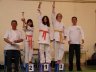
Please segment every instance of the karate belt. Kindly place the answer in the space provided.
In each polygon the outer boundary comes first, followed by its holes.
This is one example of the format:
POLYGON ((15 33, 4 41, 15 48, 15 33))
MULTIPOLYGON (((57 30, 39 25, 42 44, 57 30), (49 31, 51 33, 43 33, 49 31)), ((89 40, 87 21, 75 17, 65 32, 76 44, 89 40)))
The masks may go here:
POLYGON ((43 37, 45 41, 46 39, 46 34, 50 32, 44 30, 40 30, 38 31, 43 32, 42 39, 43 37))
POLYGON ((63 39, 64 39, 62 35, 63 31, 58 30, 54 30, 54 32, 59 32, 60 40, 61 43, 63 43, 63 39))
POLYGON ((26 39, 28 40, 28 44, 31 49, 32 47, 32 35, 26 35, 26 39))

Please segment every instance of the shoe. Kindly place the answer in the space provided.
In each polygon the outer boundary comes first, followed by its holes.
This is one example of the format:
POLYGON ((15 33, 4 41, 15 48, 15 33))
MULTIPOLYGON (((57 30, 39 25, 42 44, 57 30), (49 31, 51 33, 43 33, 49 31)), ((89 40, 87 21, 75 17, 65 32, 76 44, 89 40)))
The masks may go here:
POLYGON ((29 70, 29 67, 27 62, 25 65, 26 69, 26 72, 30 71, 29 70))
POLYGON ((77 69, 77 71, 82 71, 82 69, 77 69))
POLYGON ((74 70, 69 70, 69 72, 72 71, 74 70))
POLYGON ((43 72, 43 64, 40 64, 39 68, 39 72, 43 72))
POLYGON ((59 72, 59 64, 56 63, 55 66, 55 71, 53 72, 59 72))

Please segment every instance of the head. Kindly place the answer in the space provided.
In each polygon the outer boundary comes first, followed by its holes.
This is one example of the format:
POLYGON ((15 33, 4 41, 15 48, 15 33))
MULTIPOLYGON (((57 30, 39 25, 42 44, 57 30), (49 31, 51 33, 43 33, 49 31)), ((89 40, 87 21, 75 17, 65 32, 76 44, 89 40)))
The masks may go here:
POLYGON ((11 23, 12 29, 15 30, 17 29, 17 21, 16 20, 12 20, 11 23))
POLYGON ((33 22, 30 18, 29 20, 28 18, 27 23, 30 27, 34 27, 33 24, 33 22))
POLYGON ((48 16, 43 16, 42 21, 43 24, 48 26, 49 28, 50 26, 50 24, 48 16))
POLYGON ((61 13, 58 13, 56 16, 56 20, 59 22, 61 22, 62 18, 63 17, 61 13))
POLYGON ((77 17, 73 16, 75 17, 72 17, 72 21, 73 25, 77 25, 77 17))

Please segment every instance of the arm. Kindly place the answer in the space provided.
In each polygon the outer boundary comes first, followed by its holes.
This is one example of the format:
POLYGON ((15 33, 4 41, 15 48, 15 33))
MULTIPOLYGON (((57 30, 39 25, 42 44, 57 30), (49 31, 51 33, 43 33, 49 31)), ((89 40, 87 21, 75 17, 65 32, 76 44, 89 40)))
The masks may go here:
POLYGON ((63 28, 64 40, 68 39, 67 38, 67 33, 65 27, 63 25, 63 28))
POLYGON ((51 14, 52 21, 53 27, 54 25, 56 20, 55 13, 55 2, 54 0, 52 7, 52 16, 51 14))
POLYGON ((24 17, 24 12, 22 12, 22 16, 21 20, 23 23, 23 28, 26 29, 27 29, 27 26, 26 21, 24 17))
POLYGON ((41 9, 40 11, 42 2, 39 2, 38 9, 37 9, 39 14, 41 15, 41 9))
POLYGON ((13 42, 8 39, 9 37, 9 31, 7 31, 4 36, 4 40, 5 42, 11 44, 9 45, 13 45, 13 42))
POLYGON ((39 2, 38 9, 37 10, 39 14, 38 18, 39 22, 39 27, 42 22, 42 18, 41 7, 42 2, 39 2))
POLYGON ((14 43, 18 43, 23 42, 23 39, 18 39, 20 40, 15 40, 14 43))
POLYGON ((52 7, 52 13, 55 14, 55 2, 54 0, 52 7))
POLYGON ((27 25, 25 19, 26 18, 22 18, 21 20, 23 23, 23 27, 24 29, 27 25))
POLYGON ((70 40, 69 36, 70 32, 70 27, 66 32, 68 44, 70 44, 70 40))
POLYGON ((4 38, 4 40, 5 42, 10 44, 10 45, 14 44, 6 38, 4 38))
POLYGON ((19 32, 18 35, 19 35, 19 39, 15 40, 14 43, 18 43, 23 42, 23 36, 21 32, 19 32))
POLYGON ((53 29, 49 28, 49 32, 50 40, 53 41, 53 29))
POLYGON ((82 44, 84 44, 84 30, 83 32, 82 28, 80 28, 81 32, 81 34, 82 44))

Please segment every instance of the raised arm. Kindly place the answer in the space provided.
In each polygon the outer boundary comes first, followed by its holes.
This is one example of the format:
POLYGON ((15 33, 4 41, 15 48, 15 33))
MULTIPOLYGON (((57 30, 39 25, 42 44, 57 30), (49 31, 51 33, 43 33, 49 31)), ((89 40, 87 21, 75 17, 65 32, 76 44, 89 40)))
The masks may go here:
POLYGON ((40 11, 42 2, 39 2, 38 9, 37 9, 39 14, 41 15, 41 9, 40 11))
POLYGON ((55 2, 54 0, 52 7, 52 13, 55 14, 55 2))
POLYGON ((26 28, 27 26, 26 21, 24 16, 24 12, 22 12, 22 16, 21 20, 23 23, 23 28, 26 28))
POLYGON ((51 14, 52 21, 53 27, 54 25, 56 20, 55 11, 55 2, 54 0, 52 7, 52 16, 51 14))
POLYGON ((41 7, 42 2, 39 2, 38 9, 37 10, 39 14, 38 18, 39 22, 39 26, 42 22, 42 18, 41 7))

